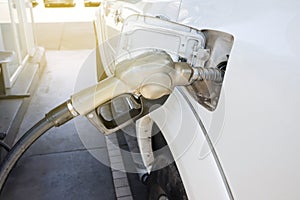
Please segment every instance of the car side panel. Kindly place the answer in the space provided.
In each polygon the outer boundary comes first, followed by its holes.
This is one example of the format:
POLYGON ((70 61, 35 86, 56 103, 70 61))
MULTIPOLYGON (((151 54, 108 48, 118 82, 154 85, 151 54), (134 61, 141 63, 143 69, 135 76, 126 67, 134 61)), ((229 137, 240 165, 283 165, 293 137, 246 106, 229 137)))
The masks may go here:
MULTIPOLYGON (((197 27, 219 30, 232 34, 235 40, 227 68, 221 97, 218 107, 212 114, 212 121, 219 120, 222 125, 220 129, 208 129, 210 136, 214 135, 213 140, 217 153, 235 199, 300 199, 300 193, 298 187, 300 183, 300 161, 299 157, 300 147, 299 143, 300 139, 298 121, 300 117, 299 102, 300 104, 299 85, 300 70, 299 66, 300 60, 299 50, 300 42, 299 38, 300 30, 300 5, 298 1, 251 1, 245 2, 232 0, 228 1, 184 1, 182 6, 181 19, 182 23, 197 27)), ((196 184, 196 180, 190 179, 196 184)), ((198 112, 200 116, 204 113, 198 112)))

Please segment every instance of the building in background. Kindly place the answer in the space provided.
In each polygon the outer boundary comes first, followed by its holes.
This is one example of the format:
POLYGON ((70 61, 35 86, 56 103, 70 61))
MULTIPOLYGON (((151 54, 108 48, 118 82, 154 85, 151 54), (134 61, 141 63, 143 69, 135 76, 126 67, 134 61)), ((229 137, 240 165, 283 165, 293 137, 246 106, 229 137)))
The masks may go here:
POLYGON ((32 2, 25 0, 0 0, 0 72, 0 140, 1 140, 9 145, 13 144, 20 124, 31 96, 34 86, 38 79, 38 75, 45 63, 45 52, 43 48, 37 46, 32 9, 32 2))
MULTIPOLYGON (((23 69, 27 65, 30 58, 34 56, 37 50, 37 48, 34 31, 34 24, 32 10, 32 6, 31 2, 22 0, 0 0, 0 50, 2 53, 7 51, 14 52, 11 62, 3 64, 1 72, 1 80, 4 84, 6 91, 14 86, 14 84, 18 78, 23 69)), ((5 95, 3 91, 1 95, 5 95)), ((10 95, 7 92, 6 95, 10 95)))

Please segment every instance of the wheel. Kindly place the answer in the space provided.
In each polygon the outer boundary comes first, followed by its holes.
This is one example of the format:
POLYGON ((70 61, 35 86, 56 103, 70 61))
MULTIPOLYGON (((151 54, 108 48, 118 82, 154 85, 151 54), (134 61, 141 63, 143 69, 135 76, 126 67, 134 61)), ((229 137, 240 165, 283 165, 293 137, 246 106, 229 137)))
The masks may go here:
POLYGON ((148 199, 151 200, 186 200, 188 199, 182 182, 176 166, 174 162, 170 163, 170 158, 164 155, 159 155, 155 160, 153 167, 154 171, 151 172, 149 177, 147 181, 148 189, 148 199))
POLYGON ((163 135, 156 124, 154 123, 152 131, 152 147, 154 155, 154 161, 152 166, 152 170, 149 176, 146 181, 148 189, 148 200, 188 200, 185 190, 179 173, 175 163, 171 152, 163 135))

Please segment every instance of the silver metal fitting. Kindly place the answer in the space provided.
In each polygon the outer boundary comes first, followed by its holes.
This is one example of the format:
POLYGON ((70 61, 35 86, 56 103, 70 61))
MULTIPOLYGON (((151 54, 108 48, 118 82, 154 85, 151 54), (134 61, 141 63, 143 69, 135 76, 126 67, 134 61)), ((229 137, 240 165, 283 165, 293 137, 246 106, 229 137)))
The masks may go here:
POLYGON ((79 115, 79 114, 75 109, 73 106, 71 101, 67 101, 67 107, 71 114, 75 117, 79 115))
POLYGON ((219 69, 217 68, 210 68, 200 67, 198 68, 193 68, 193 72, 192 79, 195 80, 204 80, 218 82, 222 82, 223 80, 224 73, 219 69))

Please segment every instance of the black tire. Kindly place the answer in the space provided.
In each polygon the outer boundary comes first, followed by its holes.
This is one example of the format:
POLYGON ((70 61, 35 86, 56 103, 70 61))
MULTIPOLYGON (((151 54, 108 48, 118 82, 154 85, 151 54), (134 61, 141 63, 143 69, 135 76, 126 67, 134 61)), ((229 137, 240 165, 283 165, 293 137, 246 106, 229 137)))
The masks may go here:
POLYGON ((170 164, 170 162, 171 162, 169 158, 163 155, 159 155, 155 160, 155 162, 153 166, 154 171, 151 172, 149 177, 147 181, 148 189, 148 199, 151 200, 186 200, 188 199, 182 182, 178 171, 176 166, 174 162, 170 164))
POLYGON ((155 160, 152 166, 152 171, 149 176, 146 182, 148 189, 148 200, 186 200, 188 199, 178 170, 171 152, 164 137, 156 124, 154 124, 152 132, 152 148, 154 152, 154 156, 155 160))

